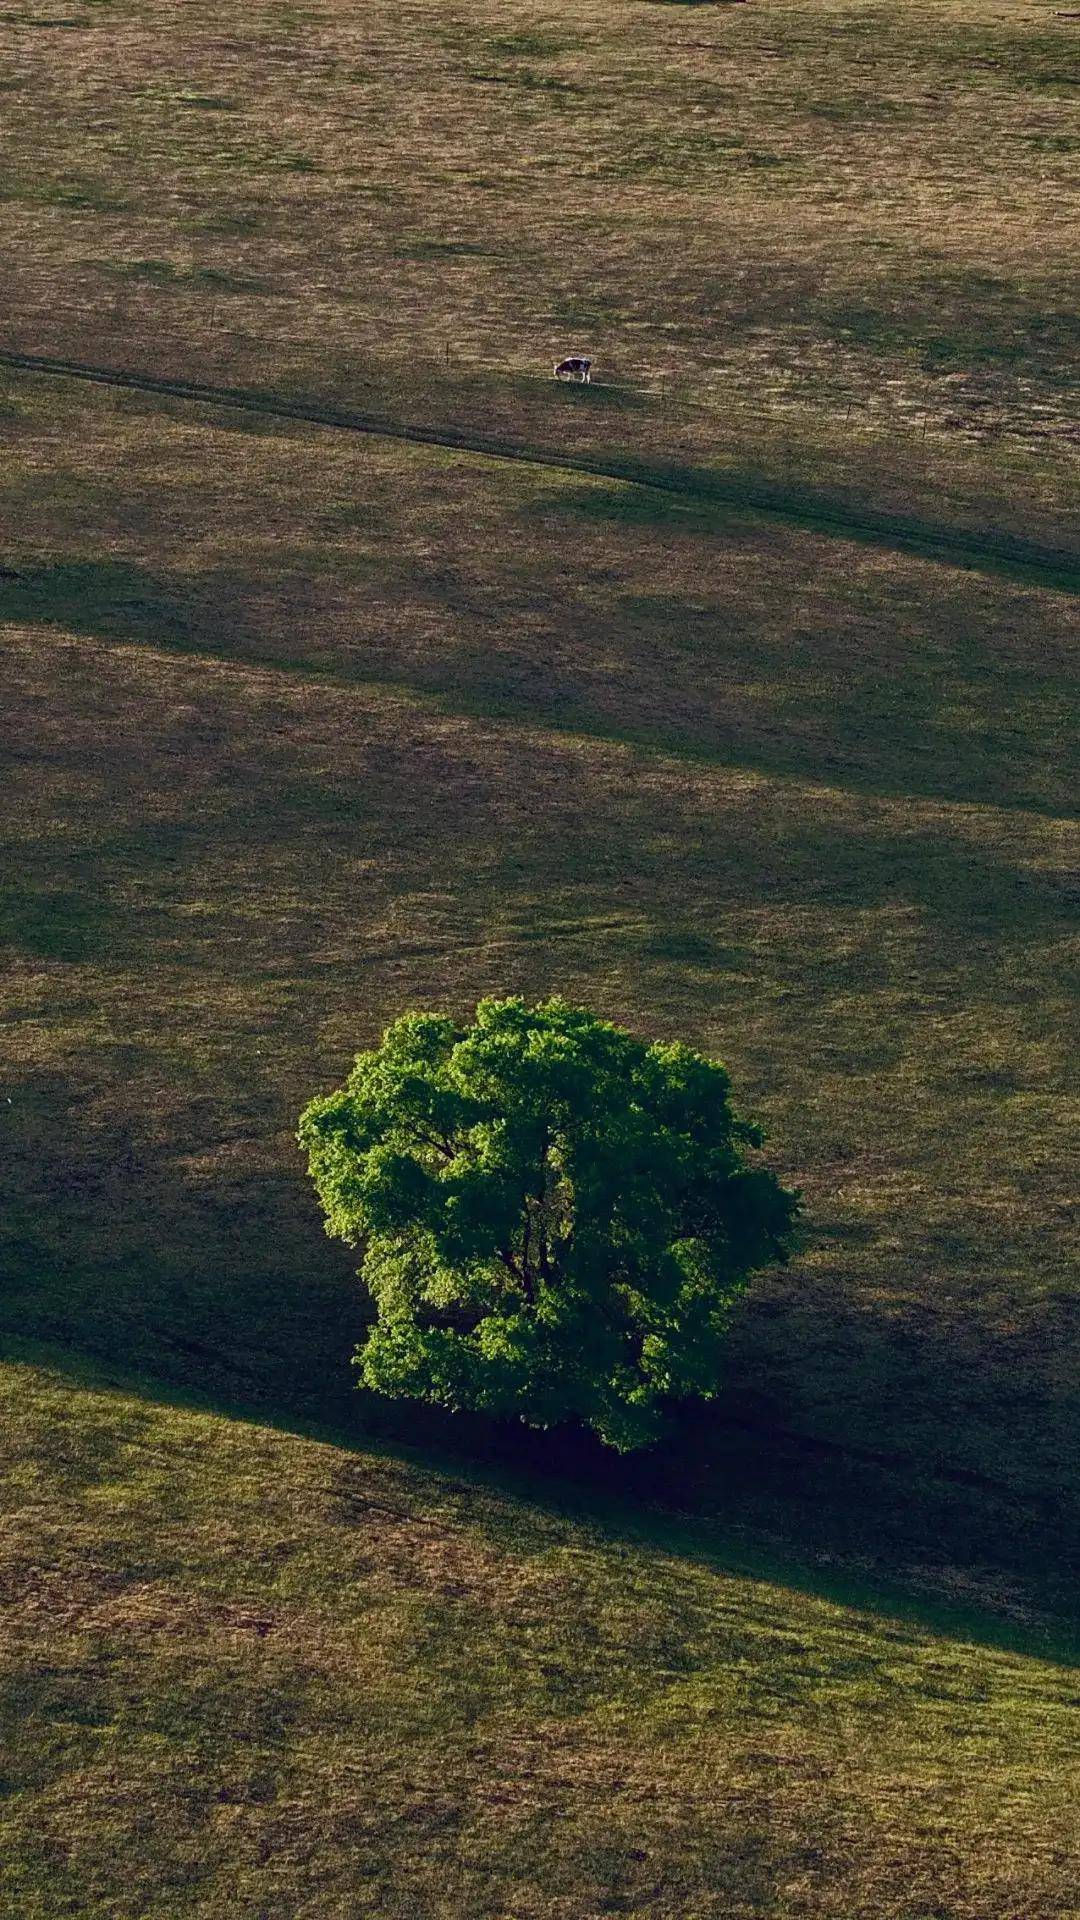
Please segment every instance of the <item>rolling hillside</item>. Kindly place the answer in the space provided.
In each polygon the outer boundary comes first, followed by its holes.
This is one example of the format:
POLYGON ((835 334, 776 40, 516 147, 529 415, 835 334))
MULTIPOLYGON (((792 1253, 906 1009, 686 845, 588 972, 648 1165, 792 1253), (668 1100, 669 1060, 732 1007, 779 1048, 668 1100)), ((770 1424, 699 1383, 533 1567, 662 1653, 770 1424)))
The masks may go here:
POLYGON ((1061 1920, 1074 1912, 1068 1734, 1078 1480, 1075 1325, 1076 426, 1070 398, 1078 22, 1050 7, 588 1, 575 9, 489 1, 153 8, 144 0, 30 1, 0 34, 0 233, 16 273, 0 324, 0 670, 5 723, 0 1341, 6 1483, 2 1901, 17 1918, 395 1915, 587 1920, 600 1913, 899 1920, 1061 1920), (346 1253, 325 1240, 294 1141, 296 1116, 401 1009, 561 991, 640 1031, 682 1037, 722 1057, 808 1207, 807 1246, 738 1315, 724 1395, 644 1461, 390 1406, 355 1393, 350 1358, 364 1313, 346 1253), (574 347, 596 354, 596 385, 556 388, 551 360, 574 347))

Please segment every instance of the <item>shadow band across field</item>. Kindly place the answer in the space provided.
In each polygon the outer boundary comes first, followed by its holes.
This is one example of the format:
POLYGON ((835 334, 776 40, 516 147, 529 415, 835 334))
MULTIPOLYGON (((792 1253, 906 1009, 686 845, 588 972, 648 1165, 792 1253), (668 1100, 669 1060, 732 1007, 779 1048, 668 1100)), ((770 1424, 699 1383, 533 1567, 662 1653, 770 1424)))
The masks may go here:
POLYGON ((0 348, 0 367, 301 422, 337 430, 450 449, 562 473, 577 472, 661 493, 697 506, 774 519, 794 527, 931 558, 950 565, 1007 576, 1080 594, 1080 555, 1000 534, 993 540, 917 517, 868 510, 855 512, 818 491, 751 476, 722 477, 704 470, 636 460, 547 451, 446 426, 414 424, 309 399, 293 399, 271 392, 174 379, 0 348))
MULTIPOLYGON (((543 704, 510 684, 489 692, 465 671, 437 667, 427 673, 392 663, 346 662, 335 668, 256 645, 226 648, 192 627, 167 578, 144 576, 120 563, 21 570, 17 580, 0 580, 0 620, 60 626, 116 647, 256 673, 326 692, 399 696, 414 713, 476 722, 491 730, 519 727, 560 740, 629 749, 660 767, 671 763, 688 771, 747 772, 781 793, 815 785, 806 754, 776 742, 741 741, 732 730, 711 732, 678 725, 637 727, 607 714, 586 696, 543 704)), ((1010 868, 968 846, 951 854, 939 832, 926 828, 893 837, 890 870, 880 869, 875 895, 878 905, 900 874, 910 898, 945 927, 986 925, 1000 909, 1029 930, 1066 935, 1072 881, 1059 871, 1010 868)), ((985 787, 934 779, 915 765, 907 777, 852 765, 831 772, 827 790, 855 802, 935 803, 949 810, 992 805, 997 816, 1058 821, 1063 810, 1053 797, 986 792, 985 787)), ((47 958, 92 958, 101 948, 93 933, 105 910, 84 891, 11 885, 0 909, 0 938, 16 939, 47 958), (36 924, 44 909, 48 924, 36 924)), ((326 810, 330 826, 342 823, 334 798, 299 788, 287 802, 294 818, 326 810)), ((436 942, 400 948, 399 957, 430 958, 446 950, 436 942)), ((707 942, 675 957, 708 966, 716 958, 707 942)))
MULTIPOLYGON (((65 559, 0 568, 0 623, 51 626, 106 642, 143 647, 162 654, 272 674, 327 689, 394 693, 433 712, 499 726, 511 724, 678 761, 689 767, 740 768, 774 782, 820 781, 820 768, 804 746, 778 738, 746 737, 735 721, 719 725, 705 713, 639 719, 611 714, 592 690, 549 675, 542 686, 498 674, 492 654, 479 647, 422 663, 380 659, 374 651, 330 661, 276 648, 234 623, 226 647, 198 611, 198 603, 212 604, 218 578, 211 572, 194 579, 109 557, 101 560, 65 559)), ((901 773, 895 765, 853 760, 830 769, 828 786, 848 794, 990 806, 1059 818, 1063 808, 1057 796, 1011 791, 995 758, 977 780, 949 752, 946 740, 937 755, 908 755, 901 773)), ((970 849, 939 895, 943 909, 967 899, 987 878, 970 849)), ((1053 910, 1061 885, 1052 876, 1022 882, 1029 901, 1036 895, 1053 910)), ((595 489, 590 499, 605 508, 618 488, 595 489)), ((920 746, 930 735, 933 720, 922 720, 920 746)), ((939 847, 933 856, 939 870, 943 856, 939 847)))

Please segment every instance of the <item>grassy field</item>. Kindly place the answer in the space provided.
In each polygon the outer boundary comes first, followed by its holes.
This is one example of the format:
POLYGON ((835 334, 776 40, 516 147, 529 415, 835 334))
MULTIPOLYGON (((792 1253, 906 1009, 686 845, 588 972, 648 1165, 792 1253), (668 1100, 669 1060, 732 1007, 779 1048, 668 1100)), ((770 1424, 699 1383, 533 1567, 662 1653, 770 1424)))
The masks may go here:
POLYGON ((3 348, 352 408, 539 456, 534 464, 0 368, 0 631, 7 754, 0 934, 5 950, 1 1336, 12 1493, 5 1733, 28 1714, 33 1736, 2 1759, 12 1916, 433 1915, 582 1920, 604 1912, 893 1920, 1046 1920, 1072 1914, 1065 1721, 1078 1497, 1075 1334, 1076 588, 1069 225, 1079 24, 1043 5, 504 4, 150 8, 143 0, 15 9, 0 37, 0 231, 17 272, 0 321, 3 348), (739 1315, 724 1399, 640 1463, 390 1408, 354 1393, 349 1360, 362 1313, 346 1255, 325 1241, 292 1138, 297 1111, 406 1005, 468 1007, 480 993, 557 991, 721 1054, 809 1208, 806 1250, 739 1315), (599 385, 556 390, 545 369, 571 347, 597 355, 599 385))
POLYGON ((496 1920, 627 1913, 732 1920, 765 1914, 863 1919, 1073 1914, 1069 1872, 1074 1835, 1075 1674, 1053 1660, 793 1586, 698 1533, 562 1512, 431 1467, 164 1405, 57 1374, 41 1364, 4 1369, 4 1416, 11 1466, 0 1575, 14 1618, 5 1665, 33 1738, 8 1760, 0 1818, 4 1911, 32 1920, 87 1914, 159 1920, 241 1914, 276 1920, 431 1915, 496 1920))
POLYGON ((500 0, 245 5, 232 19, 200 0, 166 11, 137 0, 31 0, 7 16, 0 84, 0 211, 13 282, 5 296, 5 331, 17 346, 95 348, 114 362, 206 370, 369 397, 389 393, 398 409, 528 427, 533 435, 750 465, 987 522, 1059 529, 1076 432, 1068 378, 1077 343, 1072 184, 1079 145, 1076 24, 1043 3, 700 5, 660 0, 587 0, 572 9, 500 0), (584 408, 554 416, 543 374, 568 343, 595 353, 605 388, 584 408))

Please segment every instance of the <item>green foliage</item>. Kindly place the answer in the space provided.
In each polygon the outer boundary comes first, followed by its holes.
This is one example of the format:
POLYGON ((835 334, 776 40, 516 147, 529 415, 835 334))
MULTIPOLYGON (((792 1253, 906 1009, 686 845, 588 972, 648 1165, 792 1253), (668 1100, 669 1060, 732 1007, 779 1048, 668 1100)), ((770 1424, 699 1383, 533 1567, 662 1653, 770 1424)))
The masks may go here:
POLYGON ((645 1044, 587 1011, 555 999, 535 1008, 511 999, 482 1001, 470 1027, 438 1014, 408 1014, 389 1027, 379 1048, 360 1055, 344 1088, 306 1108, 299 1130, 331 1234, 362 1249, 361 1273, 377 1312, 373 1329, 358 1357, 364 1382, 385 1393, 522 1417, 533 1426, 580 1418, 621 1451, 653 1439, 664 1399, 714 1394, 729 1310, 753 1271, 787 1256, 798 1199, 745 1152, 762 1144, 759 1130, 732 1113, 727 1071, 682 1044, 645 1044))

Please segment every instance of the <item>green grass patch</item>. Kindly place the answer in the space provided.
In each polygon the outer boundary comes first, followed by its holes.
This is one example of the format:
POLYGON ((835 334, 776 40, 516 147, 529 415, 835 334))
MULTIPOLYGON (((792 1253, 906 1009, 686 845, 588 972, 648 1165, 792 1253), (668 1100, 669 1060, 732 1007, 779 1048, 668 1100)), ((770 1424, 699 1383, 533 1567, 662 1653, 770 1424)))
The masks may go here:
POLYGON ((0 199, 78 212, 90 212, 114 214, 128 210, 132 203, 130 198, 105 181, 82 176, 71 176, 49 180, 0 175, 0 199))

